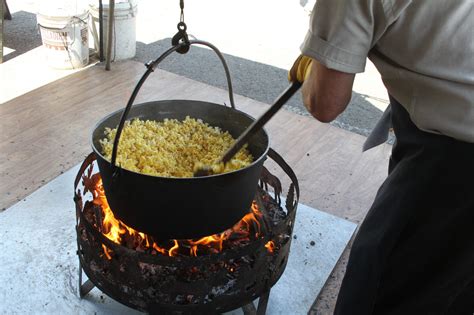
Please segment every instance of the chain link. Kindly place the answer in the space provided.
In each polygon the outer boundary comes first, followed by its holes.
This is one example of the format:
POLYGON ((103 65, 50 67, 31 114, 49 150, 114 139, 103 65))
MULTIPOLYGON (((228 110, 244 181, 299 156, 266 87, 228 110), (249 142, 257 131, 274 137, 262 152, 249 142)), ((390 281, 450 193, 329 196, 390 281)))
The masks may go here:
POLYGON ((184 24, 184 0, 180 0, 180 6, 181 10, 180 17, 180 22, 183 22, 184 24))

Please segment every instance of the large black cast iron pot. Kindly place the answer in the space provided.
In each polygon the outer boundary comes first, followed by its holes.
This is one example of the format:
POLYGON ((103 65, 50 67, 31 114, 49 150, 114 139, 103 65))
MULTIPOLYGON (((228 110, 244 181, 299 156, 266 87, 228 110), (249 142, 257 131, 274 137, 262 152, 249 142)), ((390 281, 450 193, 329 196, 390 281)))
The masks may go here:
POLYGON ((186 116, 200 119, 213 126, 217 126, 227 131, 236 139, 255 119, 235 109, 229 72, 222 55, 213 45, 200 41, 190 41, 190 45, 195 44, 206 45, 215 51, 223 63, 227 78, 232 108, 213 103, 193 100, 173 100, 149 102, 132 106, 140 87, 159 62, 171 53, 179 49, 180 45, 174 46, 153 62, 147 65, 148 69, 137 85, 125 109, 117 111, 102 119, 95 127, 92 134, 92 146, 97 158, 106 196, 114 215, 130 227, 153 236, 157 239, 183 239, 196 238, 221 232, 231 227, 249 211, 269 147, 268 135, 262 130, 254 136, 248 144, 248 148, 254 158, 254 162, 245 168, 225 174, 188 178, 170 178, 145 175, 124 169, 115 163, 119 138, 126 120, 136 118, 161 121, 166 118, 184 120, 186 116), (118 127, 111 161, 106 160, 102 153, 99 141, 105 137, 104 133, 105 127, 114 128, 118 127))

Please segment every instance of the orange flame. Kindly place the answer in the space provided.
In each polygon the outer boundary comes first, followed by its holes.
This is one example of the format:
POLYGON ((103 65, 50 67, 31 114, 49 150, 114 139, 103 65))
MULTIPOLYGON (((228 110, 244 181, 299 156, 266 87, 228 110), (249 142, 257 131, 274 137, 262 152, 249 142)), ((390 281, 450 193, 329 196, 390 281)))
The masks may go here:
MULTIPOLYGON (((249 240, 251 231, 255 231, 255 238, 260 237, 261 231, 261 227, 260 220, 262 216, 255 201, 251 204, 251 211, 246 215, 232 228, 224 232, 210 236, 203 237, 197 240, 173 240, 173 246, 168 249, 161 247, 146 234, 137 231, 115 218, 106 198, 101 178, 97 176, 94 180, 94 188, 91 192, 93 196, 93 203, 101 207, 103 216, 101 229, 103 234, 109 239, 117 244, 121 244, 125 239, 132 240, 137 247, 145 249, 152 249, 161 254, 173 257, 183 253, 182 248, 189 248, 189 256, 197 256, 199 251, 206 252, 221 252, 224 246, 224 242, 233 235, 238 234, 240 239, 249 240)), ((104 245, 102 245, 104 254, 108 260, 112 259, 113 251, 104 245)), ((271 252, 273 252, 274 245, 270 248, 269 243, 274 244, 270 241, 264 246, 271 252)))
POLYGON ((173 240, 174 242, 174 246, 168 251, 169 255, 169 256, 173 257, 176 256, 176 252, 179 248, 179 245, 177 240, 173 240))
POLYGON ((111 252, 112 251, 107 248, 109 247, 106 247, 103 243, 102 246, 104 253, 109 260, 112 259, 111 252))

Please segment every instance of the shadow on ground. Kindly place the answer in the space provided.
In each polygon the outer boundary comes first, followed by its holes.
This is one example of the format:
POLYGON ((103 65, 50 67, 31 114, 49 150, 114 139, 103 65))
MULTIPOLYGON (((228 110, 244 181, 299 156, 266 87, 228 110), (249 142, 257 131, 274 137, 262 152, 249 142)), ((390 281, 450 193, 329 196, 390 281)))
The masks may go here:
POLYGON ((4 27, 3 46, 15 50, 4 57, 3 60, 5 62, 26 52, 42 45, 41 37, 39 31, 37 24, 36 15, 32 13, 23 11, 19 11, 12 14, 12 20, 4 20, 4 27))
MULTIPOLYGON (((288 86, 287 75, 287 69, 283 69, 245 59, 227 54, 223 54, 228 65, 232 79, 234 93, 241 95, 266 103, 271 104, 278 95, 288 86)), ((173 53, 162 62, 158 67, 167 71, 220 88, 227 89, 227 85, 224 70, 220 61, 214 52, 208 49, 197 46, 192 46, 189 52, 184 55, 173 53)), ((332 124, 342 128, 367 136, 382 115, 382 111, 367 101, 364 95, 353 92, 351 103, 345 112, 338 117, 332 124)), ((171 39, 167 38, 148 44, 137 42, 137 52, 134 59, 144 63, 156 58, 171 47, 171 39)), ((286 109, 302 115, 309 115, 303 105, 300 92, 286 104, 286 109)))

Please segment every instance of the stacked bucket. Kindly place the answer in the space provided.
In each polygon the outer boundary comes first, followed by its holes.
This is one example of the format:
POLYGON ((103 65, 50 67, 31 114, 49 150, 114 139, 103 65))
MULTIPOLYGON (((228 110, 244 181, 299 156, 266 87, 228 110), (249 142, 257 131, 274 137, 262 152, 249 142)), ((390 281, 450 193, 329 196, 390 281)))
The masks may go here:
MULTIPOLYGON (((46 1, 41 6, 37 15, 37 22, 40 29, 45 57, 49 66, 58 69, 74 69, 81 68, 89 64, 89 56, 100 53, 99 40, 99 2, 93 1, 87 6, 80 0, 74 1, 46 1)), ((112 43, 112 61, 134 58, 136 51, 136 25, 137 5, 135 0, 115 0, 114 25, 112 43)), ((109 10, 108 1, 104 1, 103 8, 103 50, 107 49, 108 20, 109 10)))

